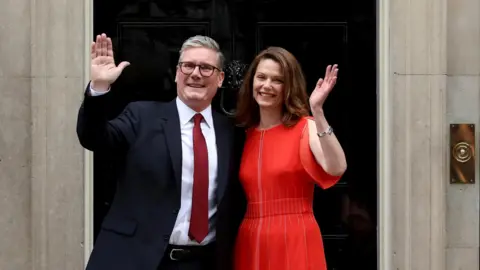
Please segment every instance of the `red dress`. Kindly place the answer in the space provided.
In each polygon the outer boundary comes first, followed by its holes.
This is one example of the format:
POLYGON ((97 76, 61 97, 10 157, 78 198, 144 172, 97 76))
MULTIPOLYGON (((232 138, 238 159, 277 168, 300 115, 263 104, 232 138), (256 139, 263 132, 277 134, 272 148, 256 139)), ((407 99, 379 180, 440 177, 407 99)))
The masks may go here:
POLYGON ((329 175, 317 163, 309 147, 308 136, 307 118, 302 118, 295 126, 288 128, 283 125, 276 126, 270 129, 261 131, 256 129, 248 129, 240 171, 240 177, 242 185, 245 191, 248 203, 246 214, 240 228, 235 246, 235 270, 323 270, 327 269, 324 253, 322 237, 312 209, 314 189, 315 184, 325 188, 331 187, 341 178, 329 175))

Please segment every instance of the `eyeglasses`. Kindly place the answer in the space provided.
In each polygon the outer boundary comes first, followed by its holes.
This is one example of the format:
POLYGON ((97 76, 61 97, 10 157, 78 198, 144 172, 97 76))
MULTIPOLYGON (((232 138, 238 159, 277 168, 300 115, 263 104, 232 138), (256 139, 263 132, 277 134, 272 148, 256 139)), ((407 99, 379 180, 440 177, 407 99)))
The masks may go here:
POLYGON ((197 64, 190 62, 181 62, 179 63, 180 71, 186 75, 191 75, 198 65, 200 73, 203 77, 211 77, 215 70, 221 70, 216 67, 208 64, 197 64))

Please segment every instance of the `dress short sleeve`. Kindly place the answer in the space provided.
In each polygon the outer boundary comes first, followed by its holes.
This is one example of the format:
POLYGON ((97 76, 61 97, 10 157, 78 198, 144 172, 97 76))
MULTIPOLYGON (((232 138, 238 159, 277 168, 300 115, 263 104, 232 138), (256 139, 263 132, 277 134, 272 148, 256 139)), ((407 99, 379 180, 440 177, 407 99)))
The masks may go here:
POLYGON ((338 182, 341 176, 335 176, 331 175, 324 171, 321 165, 318 164, 310 148, 309 139, 308 125, 308 121, 305 121, 305 123, 300 141, 300 159, 303 167, 308 174, 313 180, 317 184, 324 189, 330 188, 338 182))

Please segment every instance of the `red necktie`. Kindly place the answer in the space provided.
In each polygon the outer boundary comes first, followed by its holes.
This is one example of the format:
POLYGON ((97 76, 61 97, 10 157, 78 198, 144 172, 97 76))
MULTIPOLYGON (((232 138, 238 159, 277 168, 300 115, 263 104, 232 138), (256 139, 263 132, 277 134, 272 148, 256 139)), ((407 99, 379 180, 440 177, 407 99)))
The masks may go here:
POLYGON ((189 233, 190 238, 197 241, 199 244, 207 235, 209 230, 208 225, 208 188, 209 182, 208 167, 208 154, 206 142, 201 130, 200 123, 203 118, 201 114, 197 114, 194 116, 193 139, 194 163, 193 185, 192 206, 189 233))

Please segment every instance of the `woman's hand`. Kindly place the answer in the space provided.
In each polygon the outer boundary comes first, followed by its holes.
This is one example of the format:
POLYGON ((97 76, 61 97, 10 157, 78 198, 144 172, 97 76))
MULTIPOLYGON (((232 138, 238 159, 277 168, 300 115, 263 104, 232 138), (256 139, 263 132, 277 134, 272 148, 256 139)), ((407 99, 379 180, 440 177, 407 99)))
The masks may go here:
POLYGON ((336 64, 332 66, 328 65, 326 69, 325 78, 320 78, 317 83, 317 84, 310 97, 310 106, 313 112, 318 111, 323 111, 323 105, 328 95, 334 87, 336 83, 338 71, 338 65, 336 64))

